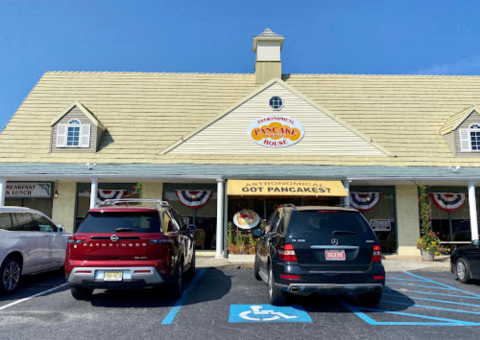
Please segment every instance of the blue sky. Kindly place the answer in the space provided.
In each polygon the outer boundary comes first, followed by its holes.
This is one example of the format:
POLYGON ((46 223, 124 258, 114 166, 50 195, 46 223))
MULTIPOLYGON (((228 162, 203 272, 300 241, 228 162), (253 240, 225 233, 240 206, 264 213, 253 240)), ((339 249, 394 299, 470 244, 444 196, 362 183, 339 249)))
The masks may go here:
POLYGON ((253 73, 255 56, 251 49, 253 35, 260 33, 267 27, 286 37, 282 53, 283 73, 421 74, 480 75, 480 0, 405 0, 325 0, 297 1, 243 0, 239 1, 213 0, 152 0, 71 0, 67 1, 31 0, 0 0, 0 129, 4 126, 44 72, 57 70, 92 71, 199 72, 253 73))

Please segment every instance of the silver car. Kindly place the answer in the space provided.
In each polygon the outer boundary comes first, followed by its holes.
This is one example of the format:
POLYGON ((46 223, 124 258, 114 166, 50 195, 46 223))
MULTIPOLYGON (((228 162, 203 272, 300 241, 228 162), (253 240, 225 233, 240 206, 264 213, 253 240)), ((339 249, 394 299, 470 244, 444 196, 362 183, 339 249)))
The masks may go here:
POLYGON ((54 223, 45 215, 38 211, 26 208, 18 207, 0 207, 0 293, 10 293, 14 291, 18 288, 22 275, 32 274, 64 266, 66 247, 70 234, 64 233, 64 228, 58 226, 54 223))

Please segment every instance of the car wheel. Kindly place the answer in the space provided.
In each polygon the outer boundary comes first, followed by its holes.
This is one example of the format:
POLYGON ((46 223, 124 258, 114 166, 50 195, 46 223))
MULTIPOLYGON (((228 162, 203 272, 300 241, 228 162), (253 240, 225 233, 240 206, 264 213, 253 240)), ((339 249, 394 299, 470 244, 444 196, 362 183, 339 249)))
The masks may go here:
POLYGON ((468 264, 465 260, 461 258, 456 263, 456 274, 460 282, 465 283, 469 283, 471 278, 470 271, 468 264))
POLYGON ((287 293, 280 290, 276 287, 273 272, 272 266, 270 263, 269 268, 269 277, 268 282, 269 296, 269 300, 270 304, 278 306, 284 306, 286 303, 286 295, 287 293))
POLYGON ((172 298, 177 299, 181 296, 183 288, 183 258, 181 258, 178 263, 177 266, 175 274, 173 278, 173 281, 170 288, 171 290, 171 294, 172 298))
POLYGON ((381 300, 382 296, 382 292, 381 291, 379 292, 374 292, 362 294, 357 296, 358 302, 363 306, 375 306, 379 304, 381 300))
POLYGON ((254 266, 254 275, 255 279, 261 281, 259 280, 263 280, 262 279, 259 274, 259 263, 257 255, 255 255, 254 266))
POLYGON ((92 295, 94 290, 92 289, 77 287, 72 287, 70 288, 72 296, 77 300, 88 300, 90 299, 92 295))
POLYGON ((18 257, 10 256, 12 257, 7 257, 0 268, 0 292, 7 293, 7 294, 15 292, 18 288, 20 284, 21 274, 21 261, 18 257))
POLYGON ((194 250, 191 262, 191 265, 188 271, 188 276, 192 277, 195 276, 196 270, 196 257, 195 252, 194 250))

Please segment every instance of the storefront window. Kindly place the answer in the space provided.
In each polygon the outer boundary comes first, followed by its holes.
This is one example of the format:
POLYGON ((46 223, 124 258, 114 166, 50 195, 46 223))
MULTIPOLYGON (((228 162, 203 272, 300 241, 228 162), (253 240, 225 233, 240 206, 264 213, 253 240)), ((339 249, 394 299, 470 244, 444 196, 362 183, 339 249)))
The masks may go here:
POLYGON ((364 216, 372 227, 380 243, 382 253, 395 253, 397 250, 397 241, 395 203, 395 191, 394 187, 357 187, 353 186, 350 188, 351 198, 350 196, 351 205, 361 211, 364 216))
POLYGON ((167 201, 182 217, 188 217, 190 224, 194 224, 197 229, 195 236, 197 241, 197 249, 215 249, 216 243, 217 207, 216 184, 204 184, 166 183, 164 186, 164 195, 163 199, 167 201))
MULTIPOLYGON (((466 187, 428 187, 427 191, 429 198, 431 213, 432 230, 437 233, 441 241, 445 242, 452 250, 458 246, 470 243, 471 237, 469 207, 467 189, 466 187)), ((477 196, 477 206, 479 198, 477 196)))
MULTIPOLYGON (((97 203, 99 203, 103 200, 108 199, 131 197, 139 197, 136 193, 137 183, 99 183, 99 186, 97 196, 97 203)), ((78 228, 88 211, 90 206, 90 195, 91 183, 77 183, 76 223, 75 232, 78 228)))

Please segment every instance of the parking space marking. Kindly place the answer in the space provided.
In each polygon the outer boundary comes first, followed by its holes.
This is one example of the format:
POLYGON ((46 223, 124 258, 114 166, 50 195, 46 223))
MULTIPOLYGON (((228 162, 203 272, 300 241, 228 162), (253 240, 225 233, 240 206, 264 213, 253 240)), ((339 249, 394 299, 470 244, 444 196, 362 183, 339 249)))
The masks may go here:
POLYGON ((447 301, 434 299, 425 298, 413 297, 401 296, 397 294, 389 294, 384 293, 381 295, 385 296, 389 296, 394 297, 401 299, 411 299, 422 300, 426 301, 437 302, 447 304, 451 304, 467 306, 476 307, 480 308, 480 305, 471 304, 458 302, 451 301, 447 301))
POLYGON ((302 322, 311 323, 312 321, 310 317, 301 306, 280 307, 271 305, 231 305, 230 308, 229 323, 247 323, 270 322, 302 322))
POLYGON ((415 277, 420 278, 427 282, 433 283, 447 288, 451 290, 457 291, 469 294, 480 298, 480 295, 466 291, 460 289, 455 287, 450 286, 446 284, 441 283, 430 279, 424 278, 415 274, 407 272, 404 272, 407 274, 415 277))
MULTIPOLYGON (((467 307, 472 307, 478 310, 480 305, 447 300, 449 298, 480 299, 480 295, 470 292, 408 272, 403 273, 415 277, 415 282, 423 282, 432 284, 432 286, 395 282, 391 282, 390 280, 405 281, 409 281, 409 279, 397 278, 390 278, 389 285, 404 285, 414 287, 422 287, 432 289, 441 289, 449 291, 460 292, 464 295, 437 293, 422 291, 413 291, 407 288, 397 291, 389 287, 385 287, 385 290, 391 293, 382 294, 386 297, 392 297, 396 299, 408 299, 413 301, 413 303, 382 299, 381 304, 397 304, 419 309, 444 311, 449 313, 448 316, 456 314, 460 319, 460 314, 472 314, 480 316, 480 311, 461 309, 457 309, 421 304, 417 304, 415 300, 420 300, 443 304, 452 304, 467 307), (402 295, 401 292, 415 293, 419 295, 426 294, 444 297, 445 301, 440 298, 434 299, 402 295)), ((425 325, 448 326, 480 326, 480 322, 476 322, 447 318, 442 318, 428 315, 411 313, 385 309, 353 306, 341 300, 342 305, 354 313, 360 318, 371 325, 425 325), (391 314, 416 318, 434 320, 438 322, 393 322, 377 321, 363 312, 369 312, 391 314)))
POLYGON ((162 325, 166 325, 171 324, 183 305, 188 297, 191 293, 200 279, 204 274, 206 271, 206 269, 202 269, 195 277, 188 288, 184 291, 182 295, 177 301, 170 311, 166 316, 161 323, 162 325))
POLYGON ((46 294, 50 292, 58 289, 67 285, 67 283, 65 283, 47 290, 33 295, 29 297, 18 300, 4 306, 0 307, 0 311, 8 308, 18 304, 29 300, 36 297, 46 294))
POLYGON ((424 325, 447 326, 480 326, 480 323, 476 323, 465 321, 452 319, 440 318, 436 317, 403 312, 391 311, 384 310, 380 309, 363 307, 356 307, 349 304, 343 301, 340 301, 341 304, 348 309, 353 312, 362 319, 368 323, 372 325, 424 325), (432 320, 445 321, 443 322, 380 322, 373 319, 368 316, 361 311, 368 311, 400 315, 432 320))

